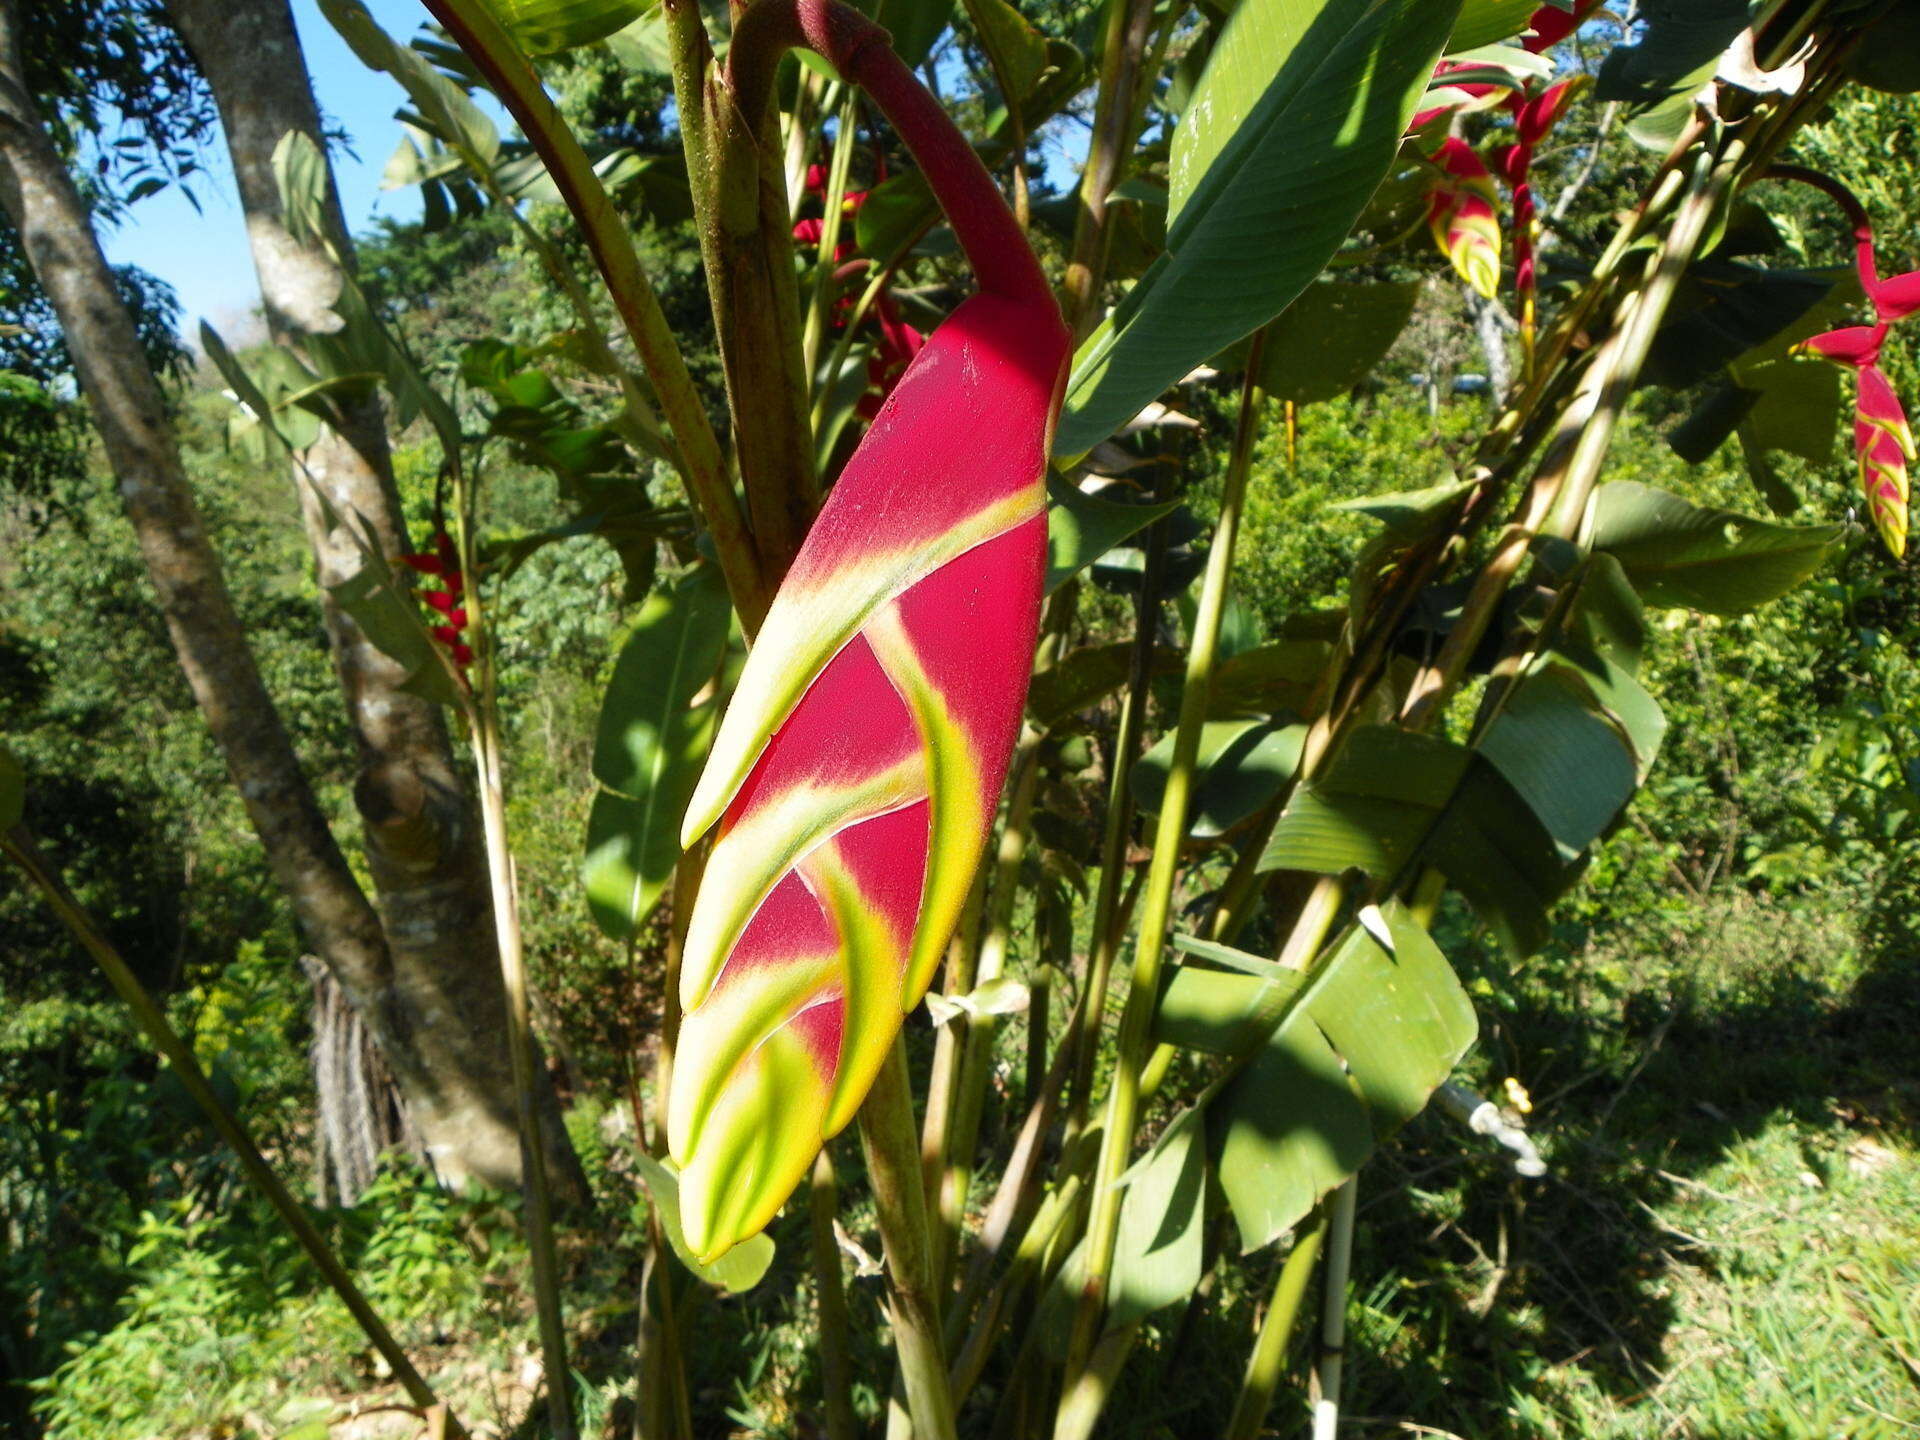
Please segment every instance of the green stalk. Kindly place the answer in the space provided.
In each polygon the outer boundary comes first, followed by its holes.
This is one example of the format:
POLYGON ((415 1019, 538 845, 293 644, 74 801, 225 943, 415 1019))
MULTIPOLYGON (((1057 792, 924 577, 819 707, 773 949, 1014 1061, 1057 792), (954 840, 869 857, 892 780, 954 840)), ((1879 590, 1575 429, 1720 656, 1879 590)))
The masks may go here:
POLYGON ((1256 381, 1265 338, 1264 330, 1254 341, 1241 397, 1239 420, 1226 473, 1220 513, 1195 618, 1179 716, 1146 888, 1129 992, 1123 1008, 1116 1061, 1093 1185, 1086 1272, 1069 1349, 1067 1389, 1058 1415, 1061 1428, 1079 1407, 1077 1393, 1085 1383, 1106 1390, 1089 1361, 1099 1334, 1116 1242, 1121 1195, 1118 1182, 1128 1163, 1137 1122, 1140 1079, 1152 1048, 1151 1021, 1156 1004, 1179 857, 1186 832, 1197 748, 1210 699, 1215 657, 1263 397, 1256 381))
POLYGON ((1256 1440, 1263 1428, 1285 1366, 1286 1354, 1304 1296, 1328 1228, 1324 1205, 1316 1209, 1281 1266, 1267 1311, 1260 1327, 1224 1440, 1256 1440))
POLYGON ((904 1040, 900 1035, 859 1113, 859 1127, 892 1287, 890 1317, 915 1440, 955 1440, 954 1411, 931 1277, 931 1254, 925 1189, 922 1177, 904 1040))
MULTIPOLYGON (((477 582, 467 586, 466 605, 481 678, 480 695, 468 708, 477 774, 499 958, 507 1003, 509 1057, 514 1081, 525 1185, 526 1227, 545 1376, 549 1421, 555 1440, 577 1440, 553 1227, 553 1209, 539 1109, 535 1096, 535 1054, 517 898, 516 869, 506 836, 501 746, 495 690, 495 656, 477 582)), ((471 529, 462 504, 459 534, 463 573, 475 577, 471 529)))
POLYGON ((1068 1141, 1084 1132, 1091 1100, 1093 1077, 1113 967, 1125 931, 1121 900, 1133 814, 1130 777, 1144 729, 1168 533, 1166 520, 1155 522, 1148 533, 1141 588, 1135 610, 1135 640, 1127 693, 1123 701, 1112 755, 1098 879, 1090 935, 1091 950, 1082 1003, 1061 1043, 1072 1051, 1074 1069, 1069 1084, 1068 1141))
MULTIPOLYGON (((813 288, 803 331, 802 352, 805 370, 809 377, 816 375, 820 352, 831 317, 836 265, 834 258, 844 221, 844 200, 856 138, 859 109, 857 89, 849 87, 840 108, 834 151, 830 162, 813 288)), ((833 376, 827 376, 823 388, 831 385, 833 376)))
POLYGON ((851 1367, 848 1314, 841 1256, 833 1226, 838 1210, 838 1187, 831 1160, 824 1146, 815 1161, 810 1190, 810 1222, 811 1256, 815 1279, 825 1427, 828 1440, 856 1440, 858 1428, 851 1398, 851 1367))
POLYGON ((1063 311, 1076 341, 1083 338, 1094 324, 1108 255, 1107 197, 1119 177, 1120 169, 1132 147, 1133 122, 1143 60, 1156 8, 1155 0, 1108 0, 1107 23, 1103 38, 1096 105, 1079 195, 1079 204, 1064 285, 1063 311))
POLYGON ((1318 1392, 1313 1415, 1313 1440, 1336 1440, 1344 1347, 1350 1264, 1356 1212, 1357 1176, 1350 1176, 1331 1198, 1326 1272, 1324 1278, 1322 1332, 1319 1363, 1317 1372, 1318 1392))
POLYGON ((722 446, 709 420, 672 331, 638 257, 629 232, 586 155, 524 57, 483 0, 421 0, 480 70, 540 157, 577 223, 644 367, 685 462, 691 496, 713 536, 730 594, 749 637, 756 631, 771 597, 740 504, 729 479, 722 446))
MULTIPOLYGON (((946 1170, 946 1147, 965 1049, 965 1018, 958 1018, 936 1031, 935 1048, 929 1075, 921 1141, 923 1176, 929 1206, 937 1209, 946 1170)), ((958 926, 947 950, 941 979, 946 994, 963 994, 972 990, 979 951, 978 940, 986 893, 988 871, 983 864, 977 867, 958 926)))
MULTIPOLYGON (((80 945, 92 957, 145 1034, 225 1144, 232 1150, 249 1180, 265 1198, 415 1404, 427 1410, 445 1408, 382 1321, 298 1201, 275 1174, 238 1117, 216 1095, 192 1051, 128 965, 65 886, 57 871, 42 855, 24 824, 0 833, 0 850, 20 868, 80 945)), ((448 1415, 447 1432, 465 1439, 467 1431, 448 1415)))

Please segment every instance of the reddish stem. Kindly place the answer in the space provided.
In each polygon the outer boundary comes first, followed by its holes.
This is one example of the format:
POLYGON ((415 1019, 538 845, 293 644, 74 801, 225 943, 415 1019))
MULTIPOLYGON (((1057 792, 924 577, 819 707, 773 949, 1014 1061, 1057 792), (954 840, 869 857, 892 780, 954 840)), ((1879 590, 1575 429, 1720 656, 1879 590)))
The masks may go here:
POLYGON ((954 230, 983 291, 1058 313, 1052 290, 1003 196, 967 140, 934 98, 893 51, 889 32, 839 0, 755 0, 735 26, 723 83, 752 126, 769 103, 777 63, 786 50, 804 46, 823 56, 848 80, 860 85, 883 113, 913 155, 954 230))

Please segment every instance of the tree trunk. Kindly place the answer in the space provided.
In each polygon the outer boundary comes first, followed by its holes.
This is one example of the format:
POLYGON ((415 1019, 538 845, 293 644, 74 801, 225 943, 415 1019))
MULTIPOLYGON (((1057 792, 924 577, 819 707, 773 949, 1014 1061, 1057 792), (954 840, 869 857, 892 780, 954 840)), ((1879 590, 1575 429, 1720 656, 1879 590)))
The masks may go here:
MULTIPOLYGON (((341 666, 362 738, 377 734, 410 759, 391 765, 364 753, 359 799, 378 841, 369 848, 385 915, 371 906, 335 842, 255 663, 191 493, 162 392, 114 286, 85 205, 25 86, 19 51, 20 21, 12 0, 0 0, 0 198, 19 234, 33 272, 55 308, 183 671, 240 793, 274 875, 306 936, 382 1046, 436 1167, 449 1183, 517 1184, 520 1166, 511 1081, 504 1048, 504 999, 491 945, 487 893, 459 883, 479 842, 446 757, 446 739, 433 715, 382 717, 370 646, 349 634, 341 666), (410 758, 438 746, 438 769, 410 758)), ((559 1175, 579 1176, 569 1151, 559 1175)))

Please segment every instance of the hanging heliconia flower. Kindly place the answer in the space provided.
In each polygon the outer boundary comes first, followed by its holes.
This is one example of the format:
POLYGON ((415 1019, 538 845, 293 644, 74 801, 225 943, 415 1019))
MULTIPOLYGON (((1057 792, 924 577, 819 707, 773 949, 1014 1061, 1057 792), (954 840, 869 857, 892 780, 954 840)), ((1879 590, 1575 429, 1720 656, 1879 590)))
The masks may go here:
POLYGON ((1871 220, 1860 201, 1831 177, 1791 166, 1776 168, 1775 176, 1811 184, 1840 201, 1853 225, 1857 273, 1863 292, 1874 310, 1875 324, 1843 327, 1813 336, 1795 348, 1853 370, 1856 377, 1855 447, 1859 478, 1866 508, 1887 550, 1898 559, 1904 556, 1909 527, 1910 465, 1916 458, 1915 441, 1903 407, 1879 361, 1890 327, 1920 310, 1920 270, 1880 279, 1871 220))
POLYGON ((765 99, 780 51, 804 43, 865 89, 905 141, 950 218, 981 286, 918 349, 843 471, 766 616, 684 821, 686 844, 714 834, 681 956, 680 995, 684 1012, 668 1101, 668 1135, 688 1244, 708 1260, 762 1229, 805 1174, 823 1143, 853 1119, 910 1009, 927 991, 984 849, 1021 715, 1038 622, 1046 544, 1044 474, 1071 342, 1044 276, 992 180, 956 128, 889 47, 885 31, 833 0, 756 0, 735 28, 727 86, 751 116, 765 99))
POLYGON ((468 618, 464 603, 464 578, 454 540, 443 529, 433 536, 433 548, 430 552, 400 555, 399 560, 417 572, 439 582, 437 588, 423 588, 418 597, 439 618, 428 628, 433 639, 448 651, 457 667, 464 669, 471 665, 473 654, 465 639, 468 618))
POLYGON ((1447 178, 1430 194, 1428 222, 1435 243, 1464 281, 1484 298, 1493 299, 1497 291, 1501 266, 1500 226, 1496 208, 1497 196, 1490 172, 1471 147, 1458 137, 1449 137, 1430 158, 1447 178))
POLYGON ((1536 250, 1538 239, 1537 211, 1529 177, 1537 149, 1561 117, 1585 77, 1577 77, 1552 84, 1537 94, 1515 91, 1506 103, 1514 117, 1515 141, 1500 153, 1499 166, 1512 194, 1511 230, 1515 270, 1515 291, 1520 311, 1520 334, 1529 372, 1532 365, 1537 287, 1536 250))

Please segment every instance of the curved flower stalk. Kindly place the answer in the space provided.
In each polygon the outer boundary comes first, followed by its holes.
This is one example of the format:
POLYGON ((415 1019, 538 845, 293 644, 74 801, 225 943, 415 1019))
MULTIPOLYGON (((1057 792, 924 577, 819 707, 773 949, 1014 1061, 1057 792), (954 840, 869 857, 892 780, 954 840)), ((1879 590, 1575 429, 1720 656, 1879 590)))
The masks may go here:
POLYGON ((1018 727, 1037 630, 1045 554, 1044 471, 1070 353, 1069 337, 1044 277, 992 181, 957 130, 887 46, 884 30, 827 0, 758 0, 737 28, 727 81, 746 114, 758 113, 780 47, 807 43, 868 92, 907 143, 949 215, 982 285, 915 353, 837 482, 768 613, 682 827, 686 844, 715 833, 682 955, 681 998, 685 1011, 668 1104, 669 1147, 681 1171, 681 1214, 691 1248, 709 1259, 762 1229, 805 1175, 822 1144, 851 1121, 891 1049, 904 1015, 926 992, 984 847, 1018 727))

